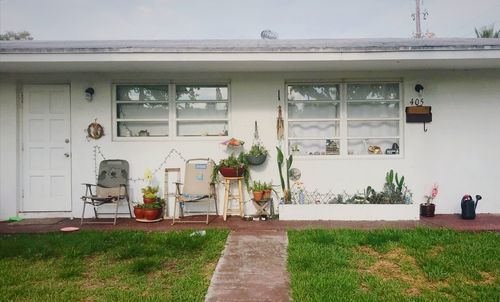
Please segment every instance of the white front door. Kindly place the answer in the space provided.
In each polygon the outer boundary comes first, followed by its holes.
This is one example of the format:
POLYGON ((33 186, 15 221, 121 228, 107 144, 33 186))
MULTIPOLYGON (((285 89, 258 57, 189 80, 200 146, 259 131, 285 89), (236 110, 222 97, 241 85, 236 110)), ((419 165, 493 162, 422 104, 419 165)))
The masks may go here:
POLYGON ((50 211, 71 211, 71 166, 70 117, 70 90, 68 85, 26 85, 23 89, 23 194, 22 212, 50 211))

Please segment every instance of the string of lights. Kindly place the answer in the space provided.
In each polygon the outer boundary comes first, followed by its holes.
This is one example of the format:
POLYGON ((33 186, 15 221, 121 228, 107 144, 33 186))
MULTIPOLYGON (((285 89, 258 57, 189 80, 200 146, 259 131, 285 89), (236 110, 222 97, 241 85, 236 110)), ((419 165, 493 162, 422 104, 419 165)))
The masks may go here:
MULTIPOLYGON (((151 172, 153 176, 157 173, 162 170, 162 169, 166 164, 172 155, 176 155, 185 162, 187 161, 180 152, 173 148, 168 152, 168 153, 163 159, 163 161, 157 166, 158 167, 151 172)), ((101 147, 96 145, 93 148, 94 169, 96 181, 97 183, 98 173, 98 158, 99 156, 102 160, 106 160, 107 158, 103 153, 101 147)), ((129 178, 128 180, 134 183, 139 182, 146 182, 146 179, 143 177, 140 177, 136 178, 129 178)))

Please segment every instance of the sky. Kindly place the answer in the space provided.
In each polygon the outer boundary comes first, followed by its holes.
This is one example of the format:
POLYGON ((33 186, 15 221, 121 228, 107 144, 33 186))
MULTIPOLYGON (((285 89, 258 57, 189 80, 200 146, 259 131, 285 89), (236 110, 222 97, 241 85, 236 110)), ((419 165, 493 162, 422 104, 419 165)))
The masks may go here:
MULTIPOLYGON (((405 38, 412 37, 415 31, 415 24, 411 16, 415 9, 415 0, 219 0, 0 0, 0 32, 28 30, 36 40, 103 40, 138 39, 148 40, 155 39, 259 39, 261 30, 270 29, 278 33, 280 39, 331 38, 386 38, 390 37, 405 38)), ((493 24, 500 30, 500 0, 423 0, 423 7, 429 14, 422 26, 423 32, 428 31, 435 33, 436 37, 475 37, 474 28, 493 24)))

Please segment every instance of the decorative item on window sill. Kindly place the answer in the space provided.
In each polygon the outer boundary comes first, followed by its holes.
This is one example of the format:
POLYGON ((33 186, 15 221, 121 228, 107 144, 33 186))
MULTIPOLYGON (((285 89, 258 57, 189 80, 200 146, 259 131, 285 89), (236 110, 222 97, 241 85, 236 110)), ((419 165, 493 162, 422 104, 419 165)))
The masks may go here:
POLYGON ((382 149, 378 146, 374 145, 370 145, 368 148, 368 152, 371 154, 382 154, 382 149))
POLYGON ((298 144, 293 144, 291 147, 290 151, 291 151, 293 155, 300 155, 300 148, 298 144))
POLYGON ((432 122, 432 117, 431 106, 410 106, 405 108, 406 114, 406 122, 409 123, 423 123, 424 125, 424 132, 428 132, 425 126, 425 122, 426 123, 432 122))
POLYGON ((86 130, 87 136, 87 141, 90 141, 90 139, 96 139, 94 140, 100 139, 103 135, 104 137, 104 131, 102 126, 98 123, 97 122, 97 118, 96 118, 93 123, 89 124, 89 125, 86 130))
POLYGON ((334 141, 336 140, 331 140, 327 139, 326 142, 326 155, 339 155, 339 149, 338 144, 334 141))
POLYGON ((397 143, 393 143, 391 148, 385 150, 385 154, 390 155, 396 155, 400 153, 400 149, 398 144, 397 143))
POLYGON ((138 136, 142 137, 149 136, 150 136, 150 134, 148 130, 141 130, 138 132, 138 136))

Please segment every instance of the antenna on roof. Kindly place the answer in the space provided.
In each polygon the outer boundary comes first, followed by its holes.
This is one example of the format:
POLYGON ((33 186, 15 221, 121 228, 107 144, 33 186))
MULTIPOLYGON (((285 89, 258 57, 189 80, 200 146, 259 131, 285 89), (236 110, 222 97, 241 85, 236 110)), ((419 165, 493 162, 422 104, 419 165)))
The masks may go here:
POLYGON ((427 30, 426 34, 424 35, 422 34, 421 25, 422 19, 426 21, 429 14, 427 10, 428 9, 424 9, 422 13, 421 8, 421 1, 423 6, 423 0, 415 0, 416 6, 415 11, 416 12, 411 15, 413 20, 415 21, 416 29, 416 31, 414 35, 415 38, 420 39, 426 37, 430 38, 434 37, 434 33, 432 33, 427 30))
POLYGON ((265 29, 267 30, 263 30, 260 35, 261 37, 261 39, 270 40, 274 40, 278 39, 279 36, 278 33, 275 32, 269 29, 265 29))

